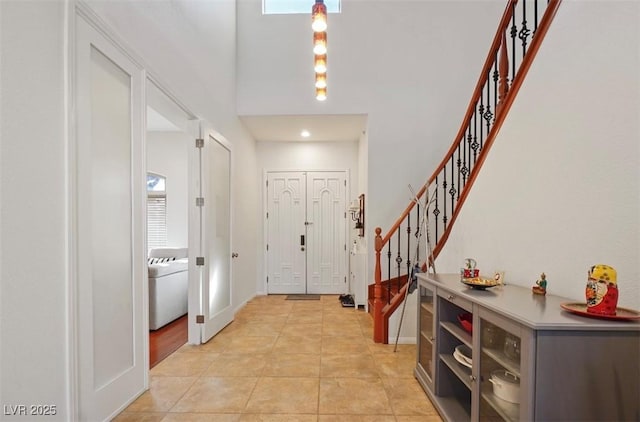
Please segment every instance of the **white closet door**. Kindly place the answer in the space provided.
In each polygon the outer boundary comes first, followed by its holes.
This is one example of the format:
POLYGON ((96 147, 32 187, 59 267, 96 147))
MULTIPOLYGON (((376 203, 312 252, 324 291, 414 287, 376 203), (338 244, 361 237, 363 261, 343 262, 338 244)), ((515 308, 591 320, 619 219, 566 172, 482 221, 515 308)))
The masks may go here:
POLYGON ((79 420, 101 421, 111 418, 145 389, 148 361, 147 301, 143 298, 146 275, 144 234, 145 230, 145 162, 143 154, 143 113, 144 73, 138 66, 83 19, 78 17, 76 53, 77 65, 77 143, 75 147, 77 168, 73 177, 77 187, 74 193, 75 216, 77 220, 76 242, 77 296, 77 337, 79 420))
MULTIPOLYGON (((191 202, 194 208, 192 221, 198 233, 190 239, 190 267, 197 280, 189 281, 196 284, 196 289, 190 289, 190 302, 200 309, 199 314, 202 320, 200 324, 200 342, 205 343, 233 320, 231 272, 231 227, 232 223, 231 212, 232 154, 231 145, 226 142, 211 129, 203 128, 202 138, 204 143, 196 150, 199 172, 196 176, 196 197, 191 202)), ((190 312, 194 308, 190 306, 190 312)))

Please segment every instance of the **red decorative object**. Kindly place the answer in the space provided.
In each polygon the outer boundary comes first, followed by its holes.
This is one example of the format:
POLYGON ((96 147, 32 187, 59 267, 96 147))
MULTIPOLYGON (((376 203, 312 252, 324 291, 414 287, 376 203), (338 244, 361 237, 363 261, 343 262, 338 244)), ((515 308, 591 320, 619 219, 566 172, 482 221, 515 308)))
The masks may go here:
POLYGON ((616 315, 616 310, 618 299, 617 274, 615 269, 607 265, 600 264, 591 267, 588 273, 588 279, 585 292, 587 305, 587 312, 596 314, 609 315, 616 315))
POLYGON ((473 315, 470 313, 463 313, 458 315, 458 319, 460 323, 464 330, 471 334, 472 334, 472 325, 473 315))
POLYGON ((614 320, 618 320, 622 321, 627 320, 640 320, 640 312, 635 310, 627 309, 618 307, 616 310, 616 314, 612 315, 592 313, 587 311, 587 305, 583 303, 562 303, 560 306, 567 311, 579 315, 593 318, 614 320))
POLYGON ((474 278, 479 276, 479 269, 463 269, 463 277, 466 278, 474 278))

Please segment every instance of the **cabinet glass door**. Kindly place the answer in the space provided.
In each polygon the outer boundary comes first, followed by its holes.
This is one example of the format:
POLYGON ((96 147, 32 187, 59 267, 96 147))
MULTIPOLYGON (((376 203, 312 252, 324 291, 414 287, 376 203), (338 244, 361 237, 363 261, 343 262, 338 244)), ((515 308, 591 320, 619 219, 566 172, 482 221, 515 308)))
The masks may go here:
POLYGON ((433 353, 434 331, 434 295, 432 290, 424 286, 420 286, 419 329, 419 340, 418 363, 427 374, 428 380, 431 383, 433 379, 433 353))
POLYGON ((481 319, 480 341, 481 349, 481 367, 480 416, 481 420, 516 421, 520 419, 520 392, 521 340, 516 330, 510 331, 484 319, 481 319))

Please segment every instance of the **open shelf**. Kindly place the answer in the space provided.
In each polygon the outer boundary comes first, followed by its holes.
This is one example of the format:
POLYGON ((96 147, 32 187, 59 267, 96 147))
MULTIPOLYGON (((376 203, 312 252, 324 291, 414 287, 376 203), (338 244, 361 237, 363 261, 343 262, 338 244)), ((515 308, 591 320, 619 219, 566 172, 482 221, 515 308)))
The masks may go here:
POLYGON ((446 365, 459 379, 467 388, 471 389, 471 369, 466 367, 461 364, 451 355, 447 355, 441 354, 439 357, 446 365))
POLYGON ((496 396, 493 392, 493 388, 491 384, 487 382, 481 389, 481 396, 505 421, 519 421, 520 408, 519 404, 510 403, 496 396))
POLYGON ((505 369, 519 377, 521 376, 520 369, 520 364, 506 356, 503 351, 498 349, 486 348, 482 347, 482 352, 484 353, 505 369))

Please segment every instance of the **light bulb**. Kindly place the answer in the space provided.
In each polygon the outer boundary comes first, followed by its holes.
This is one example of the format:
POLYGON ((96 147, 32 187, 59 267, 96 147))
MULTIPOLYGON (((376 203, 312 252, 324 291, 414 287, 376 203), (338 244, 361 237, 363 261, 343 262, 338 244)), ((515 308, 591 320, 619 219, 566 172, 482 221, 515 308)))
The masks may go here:
POLYGON ((315 55, 322 55, 326 54, 327 50, 327 41, 326 32, 314 32, 314 44, 313 51, 315 55))
POLYGON ((321 74, 326 73, 327 69, 326 62, 326 55, 317 55, 316 57, 315 55, 314 66, 314 71, 321 74))
POLYGON ((326 94, 326 88, 317 88, 316 91, 316 99, 319 101, 325 101, 327 97, 326 94))
POLYGON ((327 87, 326 78, 326 74, 316 74, 316 78, 315 85, 316 88, 325 88, 327 87))
POLYGON ((316 0, 316 2, 312 8, 312 28, 314 32, 321 32, 327 30, 327 11, 325 6, 322 0, 316 0))

